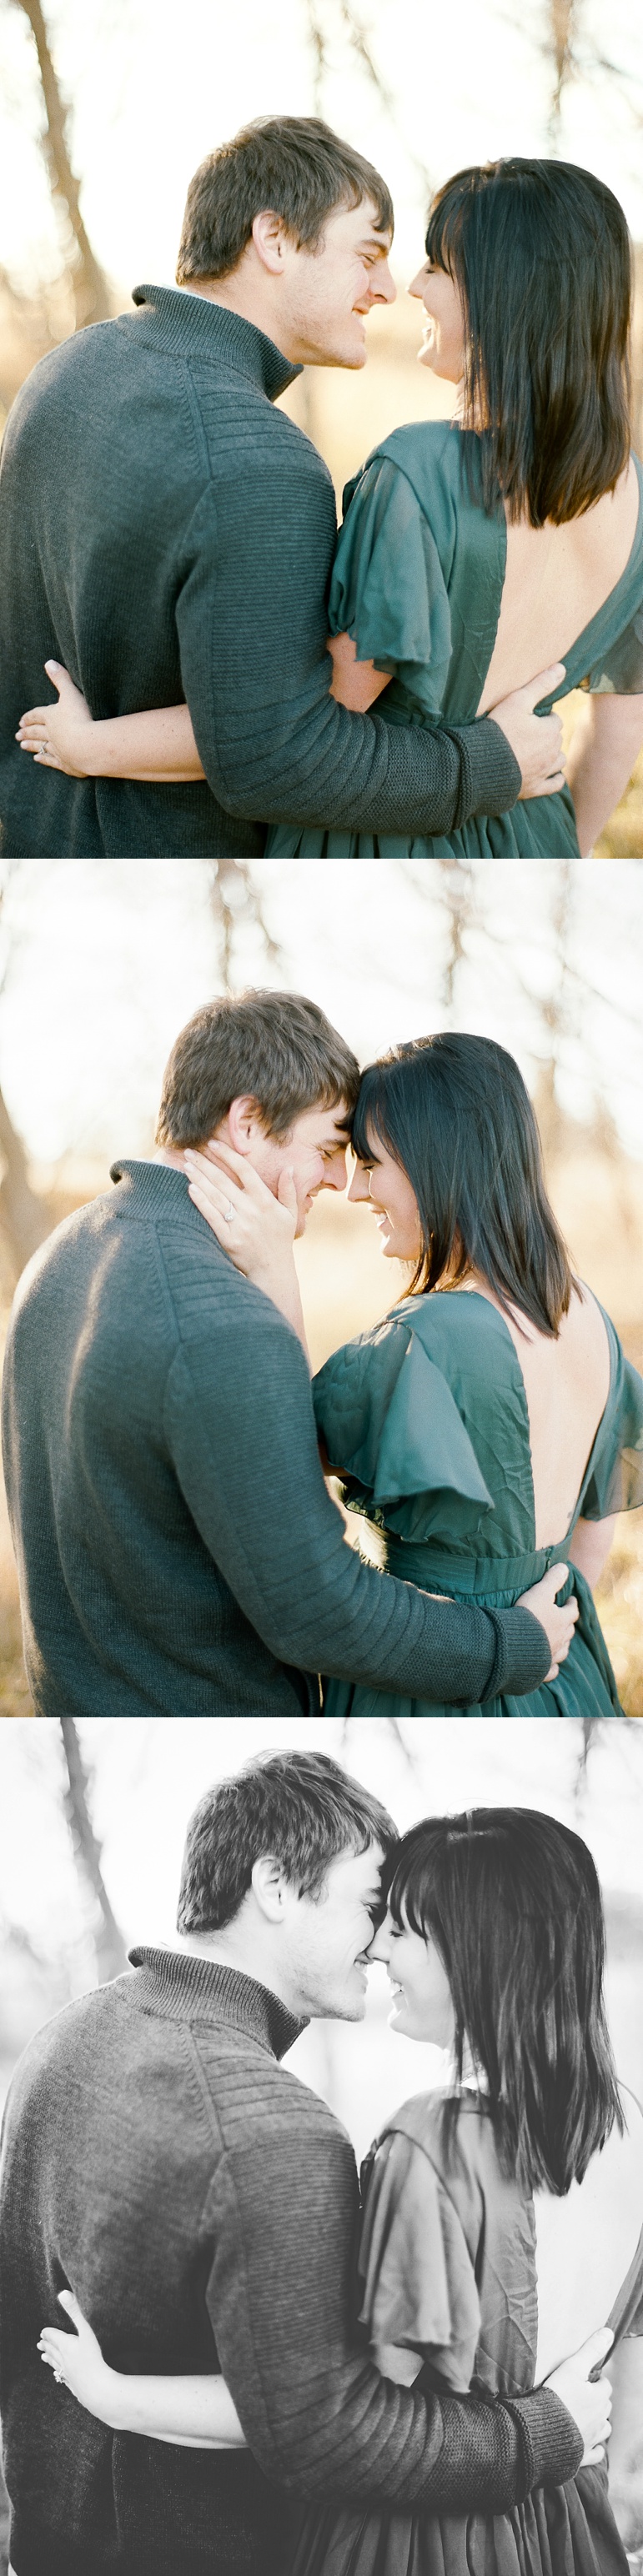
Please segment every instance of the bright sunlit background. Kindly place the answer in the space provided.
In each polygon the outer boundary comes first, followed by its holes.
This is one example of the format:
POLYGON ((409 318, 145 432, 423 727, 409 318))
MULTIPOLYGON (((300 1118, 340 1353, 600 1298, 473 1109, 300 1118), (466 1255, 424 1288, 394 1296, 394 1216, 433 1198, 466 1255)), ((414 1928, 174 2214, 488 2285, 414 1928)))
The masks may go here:
MULTIPOLYGON (((73 106, 71 133, 75 166, 82 179, 84 217, 94 248, 118 287, 126 292, 139 279, 172 280, 187 182, 203 156, 252 117, 274 113, 309 114, 315 109, 385 170, 393 191, 397 214, 396 267, 401 282, 418 262, 427 192, 457 167, 506 152, 541 153, 549 148, 556 73, 552 42, 554 11, 542 0, 527 11, 506 0, 452 0, 447 10, 435 0, 361 0, 353 15, 367 42, 385 96, 379 94, 347 31, 340 0, 243 1, 232 11, 219 0, 176 0, 44 0, 62 90, 73 106), (315 23, 328 55, 321 101, 315 94, 315 23)), ((620 194, 635 238, 643 239, 643 189, 637 116, 643 107, 643 25, 628 0, 577 0, 569 15, 575 59, 564 89, 557 143, 562 154, 596 170, 620 194)), ((0 260, 28 285, 57 269, 59 244, 37 140, 40 118, 33 40, 16 0, 1 0, 0 33, 3 103, 0 125, 0 260)))

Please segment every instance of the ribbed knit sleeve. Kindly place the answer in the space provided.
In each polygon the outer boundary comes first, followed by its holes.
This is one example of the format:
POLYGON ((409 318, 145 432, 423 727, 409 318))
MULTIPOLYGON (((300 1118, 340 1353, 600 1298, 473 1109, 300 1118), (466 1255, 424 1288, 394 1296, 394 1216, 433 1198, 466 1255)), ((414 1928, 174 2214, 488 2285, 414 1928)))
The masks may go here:
POLYGON ((317 2104, 309 2117, 298 2118, 294 2086, 287 2144, 258 2127, 237 2146, 229 2144, 213 2186, 217 2247, 206 2295, 219 2357, 251 2448, 267 2476, 303 2496, 336 2495, 358 2500, 394 2499, 399 2506, 420 2502, 447 2510, 506 2510, 530 2489, 535 2465, 555 2479, 575 2474, 583 2444, 566 2411, 540 2392, 531 2440, 530 2398, 518 2409, 400 2387, 381 2376, 365 2352, 362 2358, 350 2322, 355 2314, 355 2255, 358 2214, 357 2180, 349 2141, 317 2104))
POLYGON ((220 443, 217 470, 194 516, 185 547, 186 570, 177 607, 182 679, 206 776, 218 801, 233 817, 261 814, 269 821, 426 834, 459 827, 473 812, 507 810, 519 794, 520 774, 506 739, 488 719, 457 730, 391 726, 379 716, 350 714, 330 696, 331 665, 325 650, 328 626, 327 591, 335 537, 333 488, 319 458, 287 421, 279 419, 285 434, 281 448, 275 421, 259 452, 239 419, 234 426, 234 472, 224 469, 220 443))
POLYGON ((503 1613, 502 1629, 479 1608, 436 1598, 369 1568, 346 1543, 341 1516, 327 1493, 319 1465, 309 1379, 301 1346, 270 1299, 239 1280, 235 1271, 223 1276, 217 1308, 215 1340, 201 1273, 216 1257, 204 1235, 203 1258, 187 1271, 181 1236, 165 1235, 160 1247, 176 1320, 176 1352, 167 1380, 163 1425, 181 1490, 201 1537, 252 1626, 282 1663, 425 1693, 466 1700, 487 1695, 500 1665, 510 1664, 514 1634, 526 1689, 538 1685, 549 1654, 544 1630, 523 1611, 503 1613))

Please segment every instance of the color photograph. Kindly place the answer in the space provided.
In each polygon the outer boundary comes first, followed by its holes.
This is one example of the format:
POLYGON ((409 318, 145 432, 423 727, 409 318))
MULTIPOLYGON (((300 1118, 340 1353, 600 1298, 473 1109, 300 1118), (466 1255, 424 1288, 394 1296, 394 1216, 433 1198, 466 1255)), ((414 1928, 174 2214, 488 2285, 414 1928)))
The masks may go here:
POLYGON ((586 858, 643 854, 642 185, 643 35, 626 0, 543 0, 527 14, 496 0, 457 0, 447 15, 416 0, 286 0, 276 19, 251 0, 226 17, 207 0, 186 0, 179 30, 165 0, 1 0, 0 399, 5 416, 0 475, 0 846, 7 857, 586 858))
POLYGON ((252 1715, 320 1710, 358 1715, 643 1715, 643 1361, 640 999, 643 872, 621 866, 284 863, 217 871, 206 865, 17 864, 4 876, 2 1032, 5 1481, 3 1702, 7 1715, 252 1715))

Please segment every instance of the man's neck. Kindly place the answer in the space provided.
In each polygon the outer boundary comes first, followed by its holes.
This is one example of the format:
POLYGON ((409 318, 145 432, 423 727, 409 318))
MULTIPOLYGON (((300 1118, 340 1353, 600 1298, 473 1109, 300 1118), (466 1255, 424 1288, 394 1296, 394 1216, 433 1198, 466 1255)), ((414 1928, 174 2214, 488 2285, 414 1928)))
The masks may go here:
POLYGON ((305 2011, 302 1999, 287 1988, 274 1959, 266 1955, 263 1946, 251 1939, 227 1938, 225 1933, 178 1935, 174 1946, 179 1955, 189 1955, 212 1962, 250 1979, 273 1995, 295 2019, 303 2019, 305 2011))
POLYGON ((152 1158, 155 1163, 159 1162, 179 1170, 185 1177, 185 1163, 182 1149, 176 1149, 161 1147, 156 1149, 152 1158))
POLYGON ((242 280, 237 273, 228 280, 200 281, 191 282, 189 291, 248 322, 270 340, 283 356, 285 363, 293 367, 300 363, 297 350, 284 345, 290 336, 278 308, 273 309, 270 301, 253 279, 242 280))

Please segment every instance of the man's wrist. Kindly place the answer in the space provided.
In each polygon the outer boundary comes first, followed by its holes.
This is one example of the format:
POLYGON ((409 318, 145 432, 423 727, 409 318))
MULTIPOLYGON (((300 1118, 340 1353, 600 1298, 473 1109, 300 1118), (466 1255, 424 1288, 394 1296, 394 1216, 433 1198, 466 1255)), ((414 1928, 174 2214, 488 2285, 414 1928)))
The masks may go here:
POLYGON ((578 2427, 560 2398, 544 2384, 519 2399, 503 2399, 503 2405, 519 2424, 524 2460, 525 2496, 538 2486, 564 2486, 576 2476, 583 2457, 583 2439, 578 2427))
POLYGON ((505 1611, 486 1610, 486 1615, 495 1632, 496 1648, 484 1695, 488 1700, 502 1691, 518 1696, 541 1686, 551 1663, 551 1649, 544 1628, 532 1612, 517 1605, 513 1609, 505 1611))

